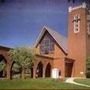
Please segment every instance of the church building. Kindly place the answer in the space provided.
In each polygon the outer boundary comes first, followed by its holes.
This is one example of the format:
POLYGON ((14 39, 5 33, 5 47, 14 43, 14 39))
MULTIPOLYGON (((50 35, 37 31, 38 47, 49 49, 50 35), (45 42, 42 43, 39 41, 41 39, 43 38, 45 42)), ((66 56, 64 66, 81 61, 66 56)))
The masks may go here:
POLYGON ((77 6, 73 7, 69 7, 68 12, 68 37, 67 37, 61 35, 57 32, 45 26, 43 28, 37 39, 35 44, 36 52, 36 58, 34 63, 33 72, 33 76, 34 78, 39 77, 44 77, 42 78, 49 77, 55 78, 66 77, 85 77, 86 75, 86 60, 89 55, 90 57, 90 9, 88 5, 85 4, 87 3, 82 3, 82 5, 77 6))
MULTIPOLYGON (((90 57, 90 5, 89 7, 86 3, 82 3, 82 5, 77 6, 73 7, 69 7, 68 12, 68 36, 66 37, 51 29, 45 26, 42 29, 42 30, 37 39, 34 46, 36 49, 36 53, 33 67, 31 71, 32 71, 32 75, 30 75, 34 78, 42 77, 43 78, 47 77, 56 78, 73 77, 86 77, 86 60, 89 55, 90 57)), ((11 71, 12 63, 8 54, 8 51, 11 49, 6 47, 0 46, 0 61, 1 63, 3 59, 5 64, 6 62, 6 69, 5 67, 6 73, 3 71, 4 72, 0 72, 0 76, 7 76, 7 78, 10 78, 11 74, 10 75, 11 71)))

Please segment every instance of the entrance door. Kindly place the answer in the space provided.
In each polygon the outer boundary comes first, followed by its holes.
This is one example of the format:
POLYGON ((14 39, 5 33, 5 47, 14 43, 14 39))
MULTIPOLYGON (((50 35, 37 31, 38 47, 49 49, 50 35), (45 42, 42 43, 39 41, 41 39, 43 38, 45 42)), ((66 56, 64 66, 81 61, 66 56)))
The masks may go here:
POLYGON ((71 77, 72 74, 73 62, 66 62, 65 65, 65 77, 71 77))
POLYGON ((51 75, 51 66, 49 62, 46 67, 45 73, 45 77, 50 77, 51 75))

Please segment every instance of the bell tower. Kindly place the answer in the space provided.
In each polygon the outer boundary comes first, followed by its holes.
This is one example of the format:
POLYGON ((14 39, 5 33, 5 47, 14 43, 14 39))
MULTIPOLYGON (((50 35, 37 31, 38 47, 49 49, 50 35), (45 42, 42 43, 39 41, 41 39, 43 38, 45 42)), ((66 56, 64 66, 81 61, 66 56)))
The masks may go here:
POLYGON ((88 13, 89 11, 87 7, 86 3, 81 3, 83 4, 75 7, 69 7, 68 14, 69 12, 68 27, 68 57, 72 58, 73 60, 74 58, 73 70, 72 75, 76 77, 78 76, 79 77, 85 77, 86 69, 86 61, 87 55, 90 55, 90 36, 88 32, 90 29, 90 25, 88 31, 87 29, 87 25, 88 25, 87 21, 90 22, 90 20, 88 20, 87 19, 87 15, 89 19, 90 19, 90 15, 88 16, 88 13))

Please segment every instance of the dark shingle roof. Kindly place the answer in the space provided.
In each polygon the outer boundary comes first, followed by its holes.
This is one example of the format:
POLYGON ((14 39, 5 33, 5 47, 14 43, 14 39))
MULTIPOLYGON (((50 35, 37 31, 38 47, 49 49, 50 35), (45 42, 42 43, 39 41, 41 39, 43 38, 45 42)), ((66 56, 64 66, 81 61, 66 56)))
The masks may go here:
POLYGON ((61 35, 57 32, 53 30, 52 30, 49 28, 45 26, 44 26, 36 41, 35 46, 39 45, 38 44, 45 32, 47 30, 52 37, 53 37, 58 44, 64 51, 66 54, 67 52, 67 38, 65 36, 61 35))

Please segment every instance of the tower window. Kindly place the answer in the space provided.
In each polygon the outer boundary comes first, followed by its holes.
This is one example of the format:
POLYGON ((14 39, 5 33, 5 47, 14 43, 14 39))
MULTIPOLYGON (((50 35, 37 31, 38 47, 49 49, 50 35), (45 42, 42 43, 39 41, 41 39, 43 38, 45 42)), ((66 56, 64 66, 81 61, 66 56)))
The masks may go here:
POLYGON ((74 18, 73 22, 74 24, 74 33, 78 33, 80 31, 79 27, 80 29, 80 19, 79 15, 75 15, 74 18))

